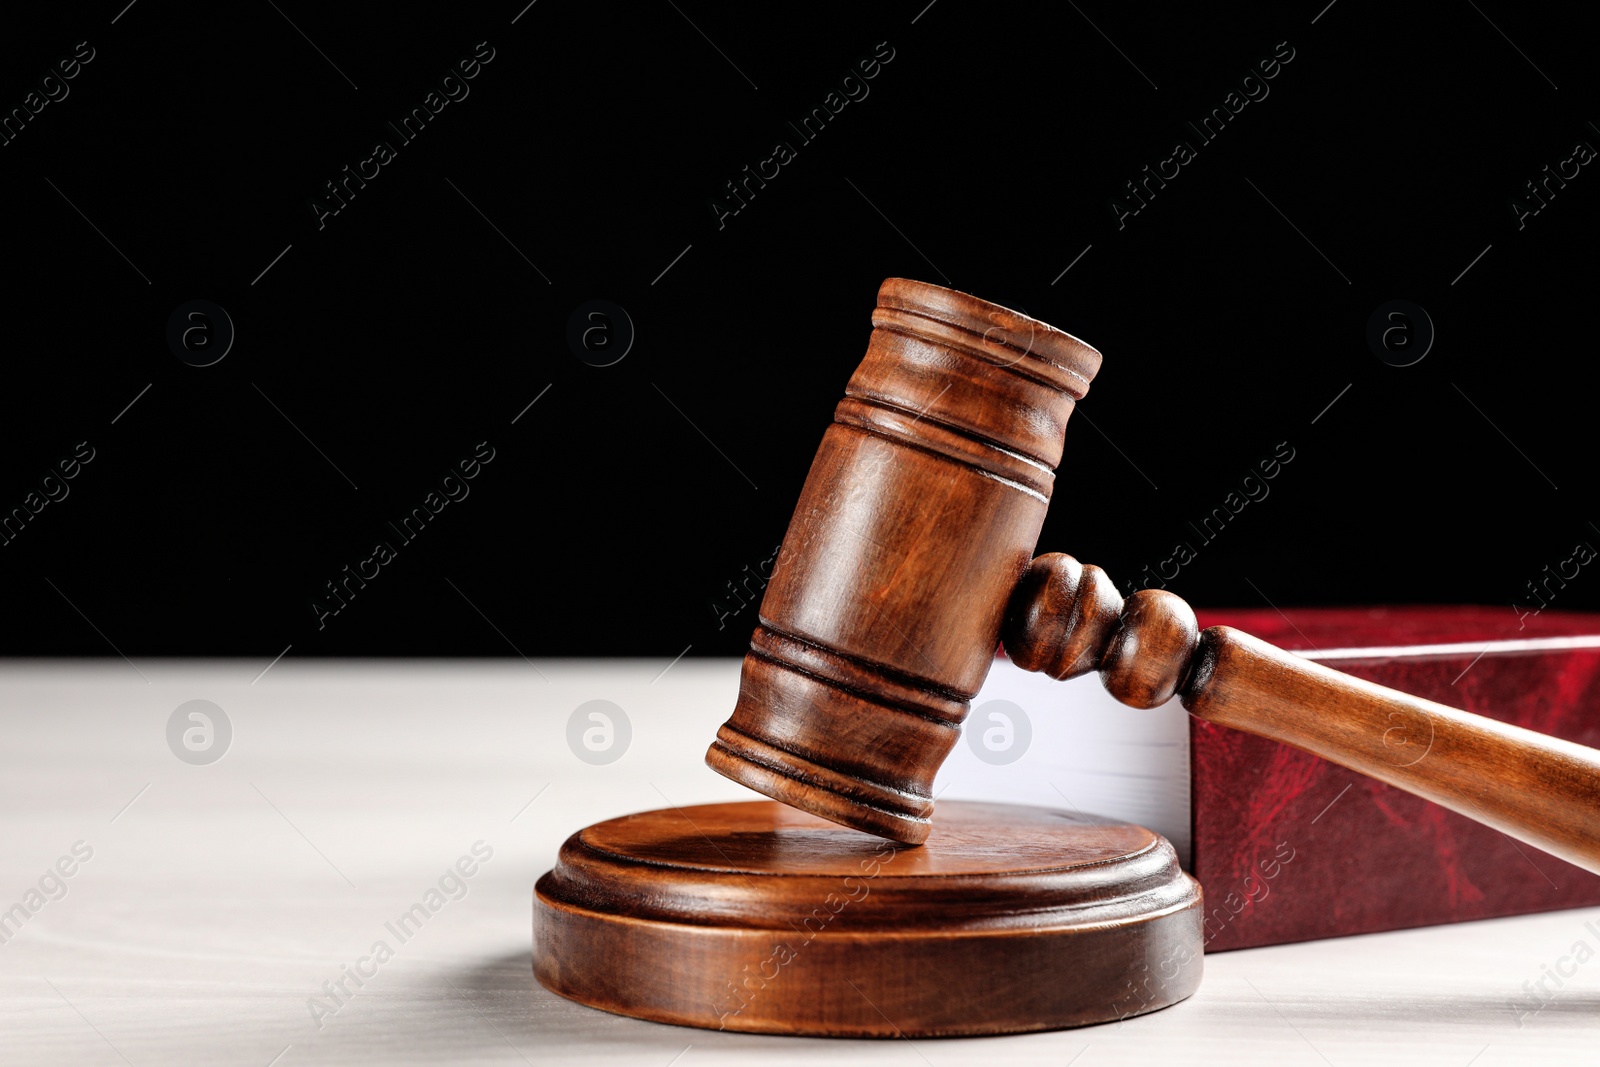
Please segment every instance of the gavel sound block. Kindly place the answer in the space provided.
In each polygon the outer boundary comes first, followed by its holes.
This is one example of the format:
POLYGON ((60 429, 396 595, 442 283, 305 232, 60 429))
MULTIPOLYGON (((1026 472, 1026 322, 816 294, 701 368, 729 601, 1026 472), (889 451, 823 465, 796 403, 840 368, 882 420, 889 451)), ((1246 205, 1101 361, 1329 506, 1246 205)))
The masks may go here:
POLYGON ((869 348, 825 434, 768 585, 733 713, 706 756, 713 769, 800 810, 913 847, 890 849, 868 880, 845 871, 866 840, 763 802, 647 813, 581 830, 537 888, 534 969, 547 988, 594 1006, 662 1021, 769 1032, 883 1035, 1002 1033, 1100 1022, 1160 1008, 1192 994, 1200 979, 1202 898, 1163 839, 1139 828, 1007 805, 942 805, 935 823, 931 786, 1002 638, 1017 664, 1063 678, 1098 670, 1111 694, 1133 707, 1152 708, 1176 695, 1198 718, 1272 737, 1430 799, 1588 869, 1600 872, 1600 753, 1350 678, 1225 627, 1198 632, 1192 611, 1174 595, 1146 589, 1123 601, 1102 571, 1058 554, 1031 559, 1060 461, 1065 423, 1099 366, 1099 354, 1073 337, 1009 310, 939 287, 890 278, 880 291, 869 348))

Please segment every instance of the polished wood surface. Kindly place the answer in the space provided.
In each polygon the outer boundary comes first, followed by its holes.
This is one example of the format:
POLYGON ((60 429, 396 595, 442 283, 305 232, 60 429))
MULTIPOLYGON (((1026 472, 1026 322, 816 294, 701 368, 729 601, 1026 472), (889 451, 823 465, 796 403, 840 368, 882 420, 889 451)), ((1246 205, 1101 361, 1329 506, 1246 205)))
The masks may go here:
POLYGON ((1036 559, 1017 591, 1004 631, 1007 651, 1019 666, 1065 679, 1097 670, 1112 696, 1135 707, 1153 707, 1178 694, 1185 708, 1201 719, 1285 742, 1430 800, 1588 870, 1600 873, 1600 751, 1414 697, 1339 672, 1221 625, 1197 633, 1194 614, 1180 598, 1161 590, 1144 590, 1123 601, 1103 572, 1060 553, 1036 559))
POLYGON ((947 801, 923 848, 899 846, 768 800, 655 810, 601 822, 572 836, 535 890, 534 971, 543 986, 573 1000, 619 1014, 701 1028, 776 1033, 890 1037, 977 1035, 1054 1029, 1132 1017, 1176 1003, 1198 988, 1202 966, 1202 905, 1198 884, 1182 872, 1169 842, 1142 827, 1041 808, 976 802, 947 801))
POLYGON ((931 785, 988 670, 1009 594, 1029 564, 1049 500, 1068 418, 1099 366, 1100 354, 1072 336, 1010 310, 939 286, 891 278, 880 289, 868 348, 823 439, 775 564, 745 664, 739 701, 706 757, 711 767, 770 796, 838 821, 911 844, 926 839, 933 804, 931 785))
POLYGON ((1020 664, 1061 678, 1098 670, 1113 696, 1135 707, 1152 708, 1178 695, 1199 718, 1285 741, 1429 799, 1579 865, 1600 873, 1600 753, 1358 681, 1223 627, 1201 632, 1184 601, 1161 590, 1142 590, 1124 601, 1102 571, 1057 554, 1028 563, 1048 503, 1067 419, 1100 364, 1100 355, 1077 339, 1012 311, 936 286, 890 278, 881 288, 868 352, 828 428, 787 533, 744 666, 739 701, 706 757, 712 768, 768 795, 838 822, 911 844, 928 835, 934 774, 953 746, 1005 620, 1005 647, 1020 664))

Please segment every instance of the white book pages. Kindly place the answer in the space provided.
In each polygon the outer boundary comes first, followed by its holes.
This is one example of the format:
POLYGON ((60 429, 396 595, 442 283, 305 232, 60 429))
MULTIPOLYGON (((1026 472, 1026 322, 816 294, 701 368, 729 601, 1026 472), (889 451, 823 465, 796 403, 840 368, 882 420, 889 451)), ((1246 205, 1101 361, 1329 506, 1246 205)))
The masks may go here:
POLYGON ((1185 868, 1191 865, 1189 737, 1188 716, 1176 699, 1156 709, 1140 710, 1117 703, 1093 674, 1063 682, 1023 670, 1007 659, 997 659, 964 726, 962 739, 937 776, 934 788, 939 799, 982 799, 1049 806, 1136 823, 1161 833, 1173 843, 1185 868))

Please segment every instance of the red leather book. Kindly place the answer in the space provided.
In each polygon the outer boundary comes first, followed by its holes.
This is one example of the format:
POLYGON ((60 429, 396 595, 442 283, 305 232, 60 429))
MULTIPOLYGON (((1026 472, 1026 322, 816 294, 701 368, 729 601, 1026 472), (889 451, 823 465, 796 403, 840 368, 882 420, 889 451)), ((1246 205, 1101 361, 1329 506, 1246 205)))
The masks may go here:
MULTIPOLYGON (((1207 952, 1600 904, 1600 878, 1454 813, 1290 747, 1190 718, 1193 872, 1205 888, 1207 952)), ((1509 608, 1469 607, 1370 608, 1200 611, 1200 626, 1230 625, 1362 679, 1589 746, 1600 747, 1600 615, 1549 611, 1520 615, 1509 608)), ((1427 739, 1395 736, 1397 761, 1422 753, 1427 739)))

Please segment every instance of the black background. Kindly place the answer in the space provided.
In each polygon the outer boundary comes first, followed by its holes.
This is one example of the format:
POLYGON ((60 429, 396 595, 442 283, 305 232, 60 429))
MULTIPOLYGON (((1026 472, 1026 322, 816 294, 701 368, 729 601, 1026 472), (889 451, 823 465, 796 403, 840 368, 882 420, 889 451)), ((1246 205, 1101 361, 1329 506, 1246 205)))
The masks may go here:
MULTIPOLYGON (((1430 602, 1511 604, 1581 540, 1600 545, 1591 499, 1593 243, 1600 179, 1585 168, 1520 230, 1509 201, 1580 140, 1599 145, 1591 41, 1572 13, 1505 4, 1189 6, 914 3, 770 7, 543 1, 416 8, 116 1, 9 15, 0 42, 0 108, 19 107, 36 79, 85 39, 97 55, 0 155, 6 275, 0 509, 18 508, 52 463, 87 439, 96 458, 0 552, 5 653, 18 654, 424 655, 737 654, 749 636, 753 608, 720 624, 712 601, 778 544, 823 428, 865 346, 876 285, 895 274, 951 285, 1055 323, 1103 350, 1106 363, 1072 426, 1042 549, 1068 550, 1125 581, 1156 562, 1283 440, 1296 458, 1170 586, 1198 605, 1430 602), (472 487, 320 630, 311 601, 483 440, 496 452, 472 487), (320 231, 310 202, 482 40, 495 59, 320 231), (1120 231, 1108 201, 1179 139, 1284 40, 1295 58, 1120 231), (197 297, 225 306, 238 330, 232 352, 214 367, 188 367, 165 344, 168 314, 197 297), (591 298, 626 307, 638 334, 625 360, 601 369, 578 360, 565 341, 568 315, 591 298), (1366 344, 1368 314, 1393 298, 1422 305, 1438 330, 1432 351, 1412 367, 1386 366, 1366 344), (812 144, 787 130, 882 40, 895 56, 812 144), (782 138, 799 156, 720 230, 709 201, 782 138)), ((1595 608, 1600 577, 1584 570, 1551 607, 1595 608)))

